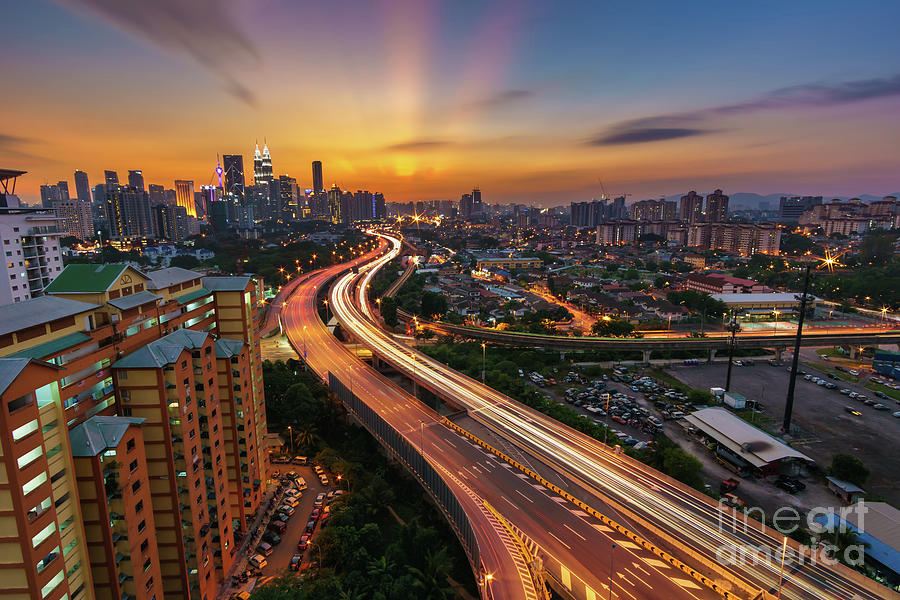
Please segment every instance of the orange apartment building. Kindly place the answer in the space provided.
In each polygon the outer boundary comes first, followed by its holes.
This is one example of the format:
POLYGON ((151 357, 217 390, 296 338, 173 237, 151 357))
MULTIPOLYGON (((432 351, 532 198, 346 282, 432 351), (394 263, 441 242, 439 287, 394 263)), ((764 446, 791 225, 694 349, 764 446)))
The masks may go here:
POLYGON ((194 598, 211 600, 233 560, 235 532, 247 530, 247 519, 258 510, 269 465, 263 446, 266 424, 257 318, 260 282, 248 277, 208 277, 177 267, 146 273, 125 265, 68 265, 38 299, 0 307, 0 384, 5 383, 2 445, 4 470, 0 483, 0 567, 8 577, 0 577, 0 598, 194 598), (107 492, 115 480, 122 488, 115 495, 107 492))

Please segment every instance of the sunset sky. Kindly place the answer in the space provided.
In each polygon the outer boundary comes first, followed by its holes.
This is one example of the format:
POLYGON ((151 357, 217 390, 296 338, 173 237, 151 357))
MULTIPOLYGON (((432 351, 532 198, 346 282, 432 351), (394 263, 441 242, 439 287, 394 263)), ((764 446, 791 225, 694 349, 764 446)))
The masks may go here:
POLYGON ((175 178, 193 179, 198 185, 212 183, 217 153, 243 153, 249 179, 254 141, 268 139, 276 174, 291 174, 304 188, 311 185, 310 161, 323 160, 326 184, 383 191, 390 202, 455 198, 477 184, 488 202, 522 202, 548 206, 600 197, 600 179, 610 194, 631 193, 631 200, 681 193, 685 190, 843 195, 900 191, 900 3, 895 0, 722 2, 513 0, 508 2, 403 0, 302 2, 285 0, 4 0, 0 64, 3 97, 0 124, 0 167, 27 170, 17 189, 26 201, 36 201, 40 184, 72 179, 76 167, 88 171, 92 185, 102 180, 102 170, 143 169, 146 182, 171 186, 175 178))

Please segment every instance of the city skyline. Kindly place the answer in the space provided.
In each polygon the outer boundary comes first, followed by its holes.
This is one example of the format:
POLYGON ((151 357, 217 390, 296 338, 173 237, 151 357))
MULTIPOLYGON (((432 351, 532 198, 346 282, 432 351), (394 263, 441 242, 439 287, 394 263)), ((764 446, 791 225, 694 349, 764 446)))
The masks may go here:
POLYGON ((255 140, 268 139, 276 175, 287 174, 312 188, 309 164, 323 161, 326 187, 381 189, 389 201, 452 199, 476 185, 486 190, 486 201, 552 206, 601 196, 600 180, 611 196, 630 192, 632 199, 668 196, 694 189, 836 196, 895 194, 898 123, 890 117, 900 105, 900 44, 889 28, 900 16, 898 5, 872 1, 851 10, 836 2, 756 7, 736 20, 731 8, 711 5, 604 8, 565 4, 554 11, 526 3, 462 4, 424 3, 298 7, 272 1, 259 11, 238 2, 155 3, 136 15, 89 0, 11 6, 6 13, 14 24, 0 65, 16 84, 0 140, 0 159, 6 167, 28 170, 18 190, 27 202, 36 202, 41 184, 53 184, 82 168, 96 184, 103 169, 142 169, 145 181, 170 186, 175 179, 194 180, 198 186, 214 183, 216 154, 240 153, 249 167, 255 140), (317 52, 331 35, 350 31, 341 47, 317 52), (278 35, 294 22, 304 22, 304 36, 278 35), (855 31, 866 32, 850 44, 833 43, 855 31), (717 48, 685 41, 715 37, 717 48), (292 74, 278 86, 269 85, 281 73, 292 74), (138 84, 108 86, 129 77, 138 84))

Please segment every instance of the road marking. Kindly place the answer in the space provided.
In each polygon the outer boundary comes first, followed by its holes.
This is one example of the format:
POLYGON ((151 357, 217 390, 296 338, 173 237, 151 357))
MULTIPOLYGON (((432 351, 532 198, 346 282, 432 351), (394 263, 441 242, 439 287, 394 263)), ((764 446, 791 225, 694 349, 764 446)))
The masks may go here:
POLYGON ((626 567, 626 568, 623 569, 630 574, 633 577, 642 583, 650 589, 652 590, 653 588, 650 584, 645 581, 635 573, 626 567))
POLYGON ((517 476, 522 479, 529 480, 530 480, 530 477, 527 475, 523 473, 516 473, 517 476))
POLYGON ((621 547, 634 550, 636 549, 640 549, 640 546, 629 541, 625 540, 617 542, 621 547))
POLYGON ((611 533, 615 530, 604 525, 598 524, 592 524, 593 527, 599 531, 603 533, 611 533))
POLYGON ((584 541, 586 541, 586 538, 579 533, 573 529, 567 524, 563 524, 566 528, 584 541))
POLYGON ((561 504, 566 504, 568 501, 563 498, 557 496, 553 496, 552 499, 553 500, 558 503, 561 504))
POLYGON ((684 588, 695 589, 702 589, 696 584, 690 580, 674 578, 669 578, 672 582, 684 588))
POLYGON ((661 561, 656 559, 648 558, 641 556, 637 558, 639 558, 652 567, 657 568, 669 568, 669 565, 661 561))
POLYGON ((543 486, 539 484, 532 484, 532 487, 538 490, 539 490, 543 491, 547 489, 543 486))
POLYGON ((457 448, 457 446, 448 440, 445 439, 444 441, 449 445, 454 448, 457 448))
POLYGON ((532 503, 535 502, 530 498, 529 498, 519 490, 517 488, 516 492, 528 501, 532 503))
POLYGON ((575 509, 570 511, 577 516, 584 517, 589 517, 588 513, 585 512, 579 509, 575 509))
POLYGON ((562 545, 571 551, 571 547, 564 542, 551 532, 548 531, 548 533, 562 545))

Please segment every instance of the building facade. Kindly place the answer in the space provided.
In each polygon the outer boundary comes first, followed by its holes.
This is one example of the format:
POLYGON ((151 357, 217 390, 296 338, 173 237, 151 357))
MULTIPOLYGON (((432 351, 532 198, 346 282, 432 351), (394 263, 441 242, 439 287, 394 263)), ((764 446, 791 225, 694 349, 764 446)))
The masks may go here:
POLYGON ((66 233, 53 209, 33 208, 20 205, 17 198, 11 195, 3 197, 5 206, 0 206, 0 249, 3 259, 0 277, 0 305, 22 302, 40 296, 47 285, 61 272, 63 265, 59 239, 66 233))

